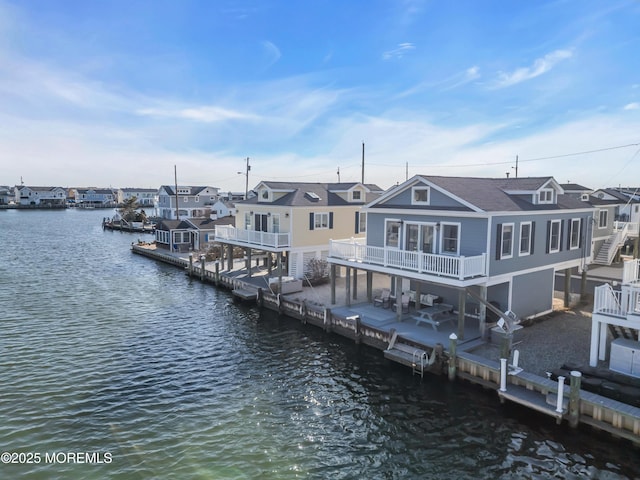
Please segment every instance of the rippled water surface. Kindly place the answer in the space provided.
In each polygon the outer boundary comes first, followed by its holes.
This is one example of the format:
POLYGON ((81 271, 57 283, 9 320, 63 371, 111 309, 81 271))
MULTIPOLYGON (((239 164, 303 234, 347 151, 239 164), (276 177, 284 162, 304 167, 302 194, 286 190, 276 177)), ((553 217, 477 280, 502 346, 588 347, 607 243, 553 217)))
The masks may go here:
POLYGON ((362 347, 309 326, 233 303, 229 292, 189 280, 181 270, 131 254, 129 247, 139 236, 101 230, 100 220, 111 211, 0 211, 0 303, 4 317, 0 337, 0 449, 32 463, 0 464, 0 478, 59 479, 73 478, 286 479, 292 478, 345 479, 367 478, 398 479, 640 478, 640 451, 623 442, 582 429, 557 428, 553 420, 498 403, 496 395, 471 386, 429 377, 421 381, 405 368, 384 361, 381 352, 362 347), (83 454, 93 455, 91 463, 77 463, 83 454))

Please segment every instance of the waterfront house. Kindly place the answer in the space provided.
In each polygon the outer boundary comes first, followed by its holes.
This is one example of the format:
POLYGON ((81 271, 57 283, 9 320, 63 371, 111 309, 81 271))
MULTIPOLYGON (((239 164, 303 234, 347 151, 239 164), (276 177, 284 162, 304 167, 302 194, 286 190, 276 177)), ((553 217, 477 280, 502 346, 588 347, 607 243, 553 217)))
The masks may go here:
POLYGON ((595 288, 592 318, 592 327, 589 366, 596 367, 599 361, 605 361, 609 358, 609 368, 619 373, 640 378, 640 260, 636 259, 625 261, 623 265, 623 275, 621 285, 604 284, 595 288))
POLYGON ((626 195, 617 189, 598 189, 590 195, 590 202, 595 208, 595 222, 593 234, 593 241, 594 263, 604 265, 611 265, 619 252, 629 249, 624 245, 638 237, 638 227, 640 219, 639 204, 638 200, 631 196, 626 195))
POLYGON ((319 183, 262 181, 254 189, 257 195, 236 204, 236 227, 216 227, 216 240, 230 249, 234 246, 244 248, 249 259, 254 255, 265 256, 269 262, 274 255, 284 267, 287 276, 299 279, 310 273, 312 259, 327 260, 330 239, 347 238, 364 238, 367 222, 361 210, 364 205, 380 195, 383 191, 375 185, 359 183, 319 183))
POLYGON ((202 217, 209 217, 212 212, 212 208, 218 197, 219 188, 208 186, 178 186, 176 192, 176 187, 167 185, 162 185, 158 192, 158 217, 165 219, 191 218, 202 217))
POLYGON ((157 201, 158 193, 158 189, 132 188, 121 188, 116 191, 118 205, 122 205, 127 201, 135 197, 137 203, 140 208, 146 209, 153 208, 157 201))
POLYGON ((4 186, 0 185, 0 205, 7 205, 12 201, 14 201, 13 190, 13 188, 9 186, 4 186))
POLYGON ((540 316, 552 312, 555 274, 558 270, 584 269, 590 260, 594 209, 589 203, 565 194, 559 184, 551 177, 521 178, 475 178, 417 175, 382 195, 364 208, 367 216, 367 232, 365 241, 332 240, 328 260, 333 268, 342 267, 388 276, 392 295, 409 294, 419 309, 425 294, 430 296, 425 301, 436 299, 452 306, 458 311, 459 320, 464 320, 464 314, 478 316, 483 333, 488 310, 492 314, 508 313, 521 319, 540 316))
POLYGON ((89 188, 74 188, 72 191, 76 206, 82 208, 97 208, 116 207, 116 193, 111 189, 89 188))
POLYGON ((185 252, 198 251, 206 248, 214 243, 216 226, 233 226, 235 223, 235 217, 227 217, 214 220, 208 217, 202 217, 198 218, 186 218, 182 220, 177 220, 163 219, 156 225, 155 234, 155 241, 158 248, 168 250, 172 252, 185 252))
POLYGON ((233 201, 227 200, 220 198, 213 204, 212 209, 212 215, 217 218, 221 218, 229 216, 236 216, 236 211, 235 202, 233 201))
POLYGON ((14 200, 16 204, 23 206, 55 207, 58 208, 66 206, 66 190, 61 187, 53 187, 29 186, 21 185, 14 188, 14 200))

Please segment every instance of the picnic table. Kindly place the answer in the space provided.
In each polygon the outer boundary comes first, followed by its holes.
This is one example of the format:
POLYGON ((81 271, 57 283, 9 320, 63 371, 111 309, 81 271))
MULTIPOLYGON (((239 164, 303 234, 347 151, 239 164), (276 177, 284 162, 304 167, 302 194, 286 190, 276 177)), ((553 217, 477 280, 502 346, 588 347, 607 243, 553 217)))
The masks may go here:
POLYGON ((450 313, 453 311, 453 306, 448 304, 441 303, 426 307, 417 311, 415 316, 411 317, 416 321, 416 325, 420 325, 422 323, 429 323, 437 332, 437 327, 446 322, 450 322, 454 320, 455 316, 450 313))

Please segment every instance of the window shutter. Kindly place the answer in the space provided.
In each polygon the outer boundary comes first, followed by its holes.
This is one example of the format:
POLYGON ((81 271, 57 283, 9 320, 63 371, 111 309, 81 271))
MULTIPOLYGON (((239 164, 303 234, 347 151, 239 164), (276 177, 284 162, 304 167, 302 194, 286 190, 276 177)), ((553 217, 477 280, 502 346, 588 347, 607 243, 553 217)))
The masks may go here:
POLYGON ((548 254, 550 250, 550 246, 551 228, 551 220, 547 221, 547 226, 546 245, 546 253, 548 254))
POLYGON ((496 239, 496 260, 500 260, 501 256, 502 232, 502 224, 497 224, 496 239))
POLYGON ((532 255, 534 254, 535 234, 535 222, 532 222, 531 224, 530 239, 530 254, 532 255))
POLYGON ((309 228, 310 230, 314 230, 314 213, 312 212, 310 212, 309 217, 309 228))
POLYGON ((566 246, 566 250, 570 250, 571 246, 571 238, 573 233, 572 229, 573 225, 571 219, 567 219, 567 233, 566 246))
POLYGON ((584 219, 580 219, 579 238, 579 242, 578 244, 579 248, 582 248, 583 244, 583 223, 585 222, 581 221, 584 219))
POLYGON ((359 220, 360 212, 356 211, 355 214, 355 228, 354 230, 356 234, 360 233, 359 230, 359 220))
POLYGON ((329 229, 333 229, 333 212, 329 212, 329 229))
POLYGON ((565 221, 561 219, 559 229, 559 234, 558 245, 559 251, 562 251, 563 243, 562 238, 563 240, 563 233, 565 229, 565 221))

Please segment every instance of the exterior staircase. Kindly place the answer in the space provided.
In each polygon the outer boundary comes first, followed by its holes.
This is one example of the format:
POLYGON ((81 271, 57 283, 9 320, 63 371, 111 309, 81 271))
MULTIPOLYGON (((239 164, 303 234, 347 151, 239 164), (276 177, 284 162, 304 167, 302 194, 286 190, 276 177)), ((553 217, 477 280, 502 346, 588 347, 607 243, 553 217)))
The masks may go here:
POLYGON ((617 252, 624 244, 629 234, 628 224, 622 224, 622 226, 615 231, 604 243, 600 248, 595 258, 593 263, 601 265, 611 265, 617 252))

